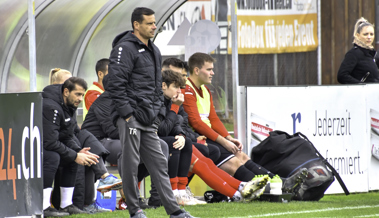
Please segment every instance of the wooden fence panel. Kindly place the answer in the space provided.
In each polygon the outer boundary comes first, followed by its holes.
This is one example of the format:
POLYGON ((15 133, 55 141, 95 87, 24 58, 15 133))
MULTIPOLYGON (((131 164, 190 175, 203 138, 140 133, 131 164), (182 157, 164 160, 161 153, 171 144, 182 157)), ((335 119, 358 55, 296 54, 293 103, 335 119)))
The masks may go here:
POLYGON ((322 72, 322 85, 334 84, 338 84, 337 77, 338 70, 346 52, 352 48, 353 34, 354 26, 357 20, 361 17, 365 17, 370 22, 374 24, 375 22, 375 0, 337 0, 327 1, 323 0, 321 3, 321 36, 322 62, 321 66, 322 72))

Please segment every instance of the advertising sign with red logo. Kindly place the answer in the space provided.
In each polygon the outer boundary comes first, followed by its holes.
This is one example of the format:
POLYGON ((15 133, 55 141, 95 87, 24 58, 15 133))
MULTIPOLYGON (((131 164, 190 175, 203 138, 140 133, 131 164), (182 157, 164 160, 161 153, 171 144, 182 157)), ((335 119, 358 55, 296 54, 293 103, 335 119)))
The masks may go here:
POLYGON ((0 216, 5 217, 42 215, 42 210, 43 189, 42 170, 42 151, 43 147, 42 142, 42 97, 41 93, 19 93, 15 94, 0 94, 0 188, 1 203, 0 206, 0 216))

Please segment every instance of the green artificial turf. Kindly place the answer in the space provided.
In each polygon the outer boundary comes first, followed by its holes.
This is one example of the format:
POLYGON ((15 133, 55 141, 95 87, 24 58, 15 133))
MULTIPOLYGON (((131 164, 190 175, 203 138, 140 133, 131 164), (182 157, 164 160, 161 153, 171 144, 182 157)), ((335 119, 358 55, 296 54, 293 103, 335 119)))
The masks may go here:
MULTIPOLYGON (((212 217, 233 217, 237 218, 268 217, 348 217, 379 217, 379 192, 372 192, 368 193, 352 194, 348 196, 342 195, 327 195, 319 201, 315 202, 293 201, 286 203, 279 203, 256 201, 245 203, 240 202, 224 203, 217 203, 195 206, 187 206, 181 207, 190 212, 193 216, 205 218, 212 217)), ((78 218, 84 218, 89 217, 93 218, 102 217, 106 218, 125 217, 129 217, 128 211, 113 211, 115 212, 89 215, 75 215, 69 217, 78 218)), ((149 209, 145 210, 146 216, 152 218, 169 217, 166 213, 163 207, 155 209, 149 209)))

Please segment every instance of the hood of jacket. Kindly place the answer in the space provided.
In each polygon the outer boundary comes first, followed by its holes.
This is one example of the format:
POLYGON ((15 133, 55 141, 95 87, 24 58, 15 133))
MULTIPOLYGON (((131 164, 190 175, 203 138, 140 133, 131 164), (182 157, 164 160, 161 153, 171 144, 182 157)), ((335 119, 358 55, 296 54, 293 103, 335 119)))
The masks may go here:
POLYGON ((62 92, 63 94, 62 88, 62 84, 53 84, 55 85, 50 85, 44 88, 43 91, 42 95, 44 99, 50 99, 55 102, 61 106, 63 110, 67 111, 70 115, 71 117, 74 116, 75 112, 77 108, 67 106, 64 102, 62 92))
POLYGON ((115 37, 112 43, 112 47, 114 48, 115 47, 120 43, 124 42, 125 41, 130 41, 134 42, 143 43, 134 35, 133 31, 129 30, 130 31, 126 31, 122 33, 121 33, 115 37))

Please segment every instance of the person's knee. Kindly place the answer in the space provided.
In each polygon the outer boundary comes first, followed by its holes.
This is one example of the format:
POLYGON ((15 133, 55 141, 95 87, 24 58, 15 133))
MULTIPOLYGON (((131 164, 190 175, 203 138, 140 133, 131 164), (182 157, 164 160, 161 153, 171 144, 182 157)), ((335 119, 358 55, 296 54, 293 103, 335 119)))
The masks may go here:
POLYGON ((224 164, 226 164, 230 166, 238 168, 239 167, 244 164, 240 161, 240 159, 236 157, 234 157, 230 159, 224 164))
POLYGON ((185 141, 185 145, 182 150, 182 152, 191 153, 192 155, 192 141, 190 139, 186 139, 185 141))
POLYGON ((232 158, 220 166, 220 170, 221 169, 225 171, 229 174, 232 175, 236 172, 239 167, 243 165, 241 161, 238 158, 234 157, 232 158))
POLYGON ((245 153, 243 152, 239 152, 236 154, 235 155, 243 164, 247 162, 249 159, 250 161, 250 157, 245 153))
POLYGON ((211 159, 212 159, 212 161, 216 162, 221 156, 221 152, 219 148, 216 146, 212 144, 208 143, 209 155, 208 157, 211 159))

